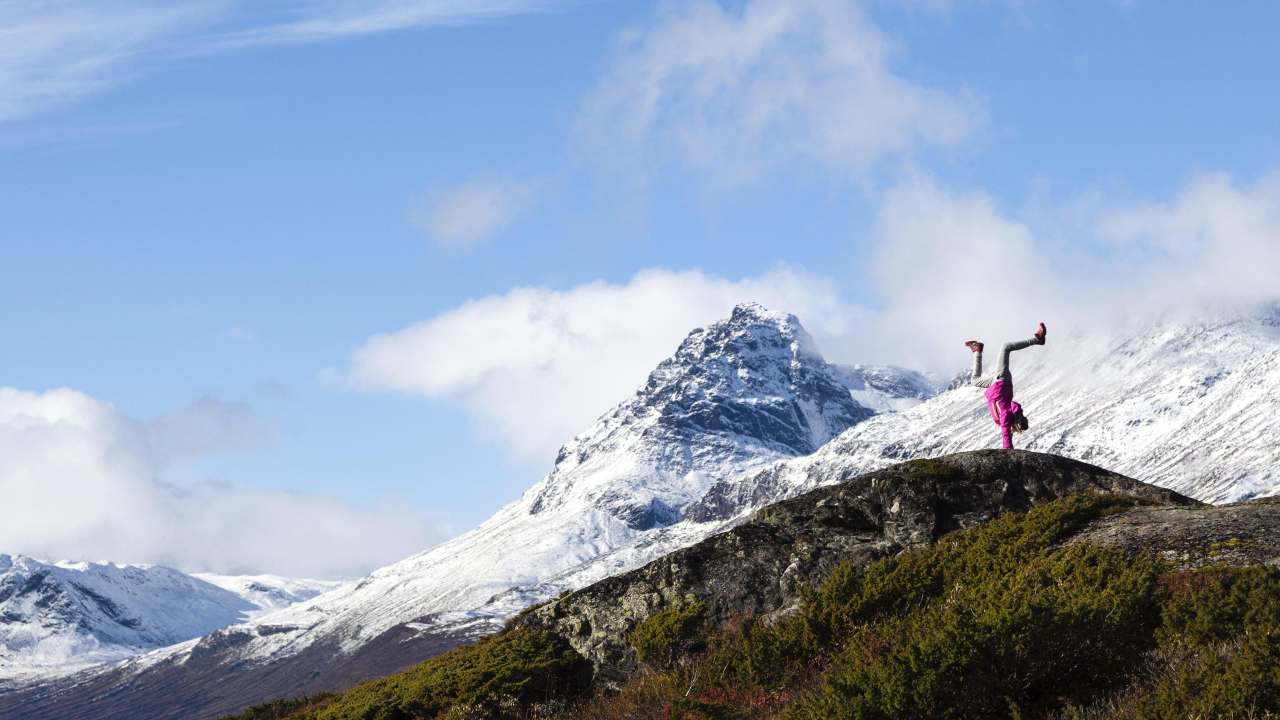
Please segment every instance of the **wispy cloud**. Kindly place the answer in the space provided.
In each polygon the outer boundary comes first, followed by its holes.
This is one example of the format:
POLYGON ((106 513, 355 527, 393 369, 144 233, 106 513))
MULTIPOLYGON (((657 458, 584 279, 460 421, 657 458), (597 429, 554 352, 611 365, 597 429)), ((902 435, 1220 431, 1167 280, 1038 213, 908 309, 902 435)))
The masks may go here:
POLYGON ((210 21, 215 14, 208 5, 195 4, 123 2, 109 4, 68 0, 14 0, 0 3, 0 123, 69 103, 84 96, 107 89, 133 76, 141 59, 155 51, 161 44, 210 21))
POLYGON ((848 0, 750 0, 733 8, 707 0, 667 3, 651 23, 621 35, 615 59, 594 93, 585 103, 578 123, 581 136, 609 163, 620 163, 649 173, 664 163, 732 182, 752 179, 779 165, 800 160, 840 172, 862 173, 886 157, 923 147, 952 145, 966 138, 985 120, 981 105, 969 96, 919 85, 895 73, 891 66, 892 46, 858 7, 848 0))
POLYGON ((325 2, 313 3, 305 7, 305 15, 282 22, 226 34, 213 42, 213 47, 231 47, 245 45, 305 43, 427 26, 468 24, 552 9, 566 5, 573 0, 366 0, 362 2, 325 2))
POLYGON ((568 0, 320 0, 295 4, 290 14, 264 18, 264 5, 243 0, 124 0, 108 3, 91 0, 5 0, 0 3, 0 123, 47 111, 108 89, 147 71, 148 65, 178 54, 228 51, 251 45, 302 43, 436 25, 453 25, 479 22, 525 13, 544 11, 566 5, 568 0))
POLYGON ((468 247, 487 238, 509 226, 516 217, 530 208, 536 200, 539 188, 536 182, 508 180, 474 180, 455 187, 439 189, 428 194, 411 209, 410 220, 438 245, 455 248, 468 247))

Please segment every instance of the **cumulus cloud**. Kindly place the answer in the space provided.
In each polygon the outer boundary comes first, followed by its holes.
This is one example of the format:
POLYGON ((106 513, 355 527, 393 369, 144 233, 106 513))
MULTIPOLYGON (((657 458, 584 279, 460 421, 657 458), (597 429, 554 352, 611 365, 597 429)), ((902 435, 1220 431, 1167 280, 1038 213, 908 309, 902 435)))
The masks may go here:
POLYGON ((1194 178, 1171 201, 1159 202, 1061 201, 1061 212, 1070 216, 1074 234, 1068 243, 1055 236, 1062 228, 1046 227, 1044 216, 1010 211, 985 192, 947 190, 928 177, 916 177, 884 193, 866 269, 867 278, 876 284, 878 311, 854 332, 863 361, 894 362, 944 371, 949 365, 958 333, 997 341, 1025 337, 1035 322, 1043 319, 1069 333, 1123 333, 1157 320, 1239 314, 1280 299, 1274 268, 1280 267, 1280 173, 1272 173, 1249 185, 1218 173, 1194 178))
POLYGON ((232 573, 268 572, 304 576, 355 575, 423 548, 433 539, 418 519, 396 510, 362 510, 322 498, 208 482, 183 483, 178 476, 193 473, 193 465, 210 454, 260 444, 264 433, 247 407, 206 399, 173 414, 145 420, 137 420, 83 393, 67 388, 38 393, 0 387, 0 497, 4 498, 0 528, 0 550, 49 559, 80 559, 162 563, 187 570, 232 573))
POLYGON ((517 216, 530 208, 536 200, 538 189, 537 183, 508 180, 476 181, 430 193, 411 210, 411 220, 435 242, 443 246, 456 248, 467 247, 485 239, 508 227, 517 216))
POLYGON ((614 61, 592 96, 585 102, 578 124, 583 137, 607 158, 639 166, 666 161, 731 182, 750 179, 772 167, 798 159, 843 172, 863 172, 883 158, 922 146, 948 146, 965 138, 984 121, 980 105, 972 98, 916 84, 896 74, 890 66, 892 47, 854 3, 847 0, 750 0, 733 8, 708 0, 665 4, 652 23, 622 34, 614 61))
POLYGON ((878 286, 882 309, 862 332, 863 348, 882 360, 899 347, 898 361, 943 368, 954 329, 971 328, 992 338, 1019 338, 1040 318, 1054 322, 1061 329, 1083 333, 1124 333, 1162 319, 1179 320, 1241 315, 1280 298, 1275 268, 1280 267, 1280 173, 1274 172, 1248 184, 1219 173, 1195 177, 1171 200, 1158 202, 1090 201, 1080 206, 1068 199, 1060 204, 1076 234, 1066 244, 1054 235, 1062 228, 1044 226, 1042 217, 1023 217, 1002 208, 985 192, 949 192, 927 178, 917 178, 888 192, 880 212, 874 250, 869 269, 878 286))
POLYGON ((350 375, 365 387, 460 399, 489 427, 496 429, 520 453, 541 459, 553 455, 556 449, 611 405, 634 391, 656 364, 673 351, 689 330, 726 316, 736 302, 750 298, 799 314, 811 328, 835 335, 858 314, 842 303, 831 281, 786 269, 734 282, 697 272, 645 271, 623 284, 589 283, 563 291, 540 288, 518 288, 504 294, 481 298, 403 330, 371 338, 353 352, 350 375))
POLYGON ((1192 310, 1204 305, 1244 307, 1276 299, 1280 292, 1277 272, 1280 267, 1280 171, 1274 171, 1251 185, 1239 183, 1226 174, 1205 175, 1193 181, 1171 201, 1110 210, 1099 221, 1101 236, 1112 244, 1108 249, 1127 260, 1128 270, 1123 283, 1136 289, 1141 297, 1192 310))
POLYGON ((1068 246, 1046 241, 1036 222, 1019 217, 982 191, 947 189, 925 175, 912 178, 884 193, 862 277, 826 276, 790 269, 733 281, 698 272, 644 271, 625 284, 590 283, 565 290, 522 288, 472 301, 405 329, 371 338, 352 353, 350 376, 364 387, 459 400, 487 427, 495 428, 518 453, 544 458, 610 406, 626 398, 690 330, 725 316, 734 303, 750 299, 800 316, 830 361, 895 363, 949 374, 968 361, 960 342, 973 336, 992 342, 1028 337, 1037 321, 1047 320, 1056 336, 1107 333, 1179 308, 1198 313, 1229 311, 1280 298, 1274 271, 1280 264, 1280 175, 1272 174, 1249 187, 1217 175, 1194 180, 1173 202, 1094 208, 1081 226, 1087 233, 1068 246), (871 282, 874 295, 865 307, 849 303, 838 287, 849 282, 871 282))
POLYGON ((928 177, 916 177, 886 192, 878 216, 866 272, 876 288, 881 309, 859 333, 864 360, 888 362, 939 369, 951 366, 960 334, 1012 339, 1027 336, 1036 321, 1053 316, 1061 318, 1061 295, 1053 266, 1029 226, 1004 214, 992 197, 980 191, 949 192, 928 177))

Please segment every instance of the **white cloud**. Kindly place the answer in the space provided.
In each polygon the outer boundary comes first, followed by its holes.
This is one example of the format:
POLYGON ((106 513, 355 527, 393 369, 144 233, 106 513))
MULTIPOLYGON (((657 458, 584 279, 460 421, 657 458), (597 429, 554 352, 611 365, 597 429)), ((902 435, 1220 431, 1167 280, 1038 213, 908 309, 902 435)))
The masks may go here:
POLYGON ((572 0, 365 0, 358 2, 338 2, 331 0, 311 4, 305 8, 306 15, 286 22, 248 29, 221 38, 217 44, 224 46, 315 42, 350 36, 365 35, 417 27, 466 24, 555 8, 566 4, 572 0))
POLYGON ((840 172, 864 172, 886 156, 907 152, 922 146, 948 146, 966 138, 983 120, 979 104, 968 97, 918 85, 895 74, 890 67, 891 45, 850 0, 749 0, 736 10, 708 0, 665 4, 652 24, 621 35, 616 59, 585 106, 579 120, 580 133, 607 159, 642 168, 670 162, 730 182, 748 180, 774 166, 797 160, 813 162, 840 172))
POLYGON ((1029 336, 1037 321, 1047 321, 1055 338, 1103 333, 1177 309, 1220 312, 1280 298, 1274 270, 1280 266, 1280 174, 1274 174, 1246 188, 1217 176, 1196 179, 1172 203, 1090 210, 1090 233, 1067 248, 1045 240, 1036 225, 1004 210, 986 193, 949 191, 927 177, 912 178, 884 194, 863 278, 824 276, 788 269, 734 282, 697 272, 645 271, 624 284, 590 283, 562 291, 526 287, 472 301, 409 328, 369 339, 352 354, 350 377, 367 387, 459 400, 487 427, 494 428, 521 454, 544 458, 610 406, 626 398, 690 330, 725 316, 734 303, 752 299, 799 316, 831 361, 895 363, 947 373, 959 370, 968 360, 961 341, 974 337, 995 343, 1029 336), (838 289, 842 283, 872 281, 875 309, 848 304, 838 289), (1122 251, 1136 242, 1137 252, 1122 251))
POLYGON ((1146 204, 1133 208, 1110 210, 1099 220, 1102 236, 1114 243, 1110 250, 1126 259, 1130 269, 1123 278, 1115 278, 1146 300, 1193 310, 1206 305, 1240 307, 1278 299, 1280 288, 1280 171, 1269 173, 1251 186, 1241 185, 1225 174, 1205 175, 1194 180, 1171 202, 1146 204))
POLYGON ((442 246, 458 248, 470 246, 506 228, 520 214, 528 210, 535 202, 538 191, 537 183, 506 180, 476 181, 432 192, 411 210, 411 220, 434 241, 442 246))
POLYGON ((350 376, 365 387, 460 399, 486 426, 496 429, 519 453, 545 459, 608 407, 634 391, 659 361, 672 353, 689 330, 726 316, 736 302, 750 298, 800 314, 810 329, 835 334, 857 314, 840 303, 836 289, 827 281, 797 271, 782 270, 734 282, 699 273, 655 270, 640 273, 623 285, 594 282, 563 291, 525 287, 476 300, 401 331, 370 338, 353 353, 350 376))
POLYGON ((1098 201, 1058 204, 1077 235, 1067 244, 1056 238, 1059 228, 1001 210, 993 198, 981 192, 948 192, 926 178, 916 178, 888 192, 880 211, 869 275, 877 282, 880 312, 857 333, 865 359, 946 368, 959 335, 975 335, 998 341, 1026 336, 1036 321, 1045 320, 1062 332, 1125 332, 1159 318, 1192 318, 1249 312, 1264 303, 1280 301, 1276 269, 1280 267, 1280 171, 1247 185, 1220 174, 1193 178, 1172 201, 1140 204, 1098 201))
POLYGON ((1040 319, 1061 318, 1057 276, 1029 226, 1004 216, 991 196, 976 191, 957 193, 945 191, 929 178, 917 177, 887 192, 879 212, 868 273, 876 285, 882 310, 864 333, 866 360, 939 368, 950 367, 960 341, 974 334, 1000 340, 1027 337, 1040 319))
POLYGON ((185 483, 177 477, 192 473, 194 464, 213 453, 259 444, 263 433, 246 407, 205 399, 173 415, 138 421, 79 391, 62 389, 39 393, 0 387, 0 497, 4 498, 0 528, 0 549, 50 559, 80 559, 162 563, 186 569, 229 573, 268 572, 304 576, 354 575, 422 549, 431 539, 419 520, 394 509, 361 510, 327 499, 267 490, 239 488, 220 483, 185 483))
POLYGON ((14 0, 0 3, 0 123, 64 104, 115 85, 130 76, 139 57, 153 51, 157 44, 209 19, 203 5, 136 2, 102 3, 65 0, 14 0))
POLYGON ((294 5, 294 14, 274 22, 264 21, 263 13, 273 11, 264 4, 238 0, 123 0, 107 3, 90 0, 6 0, 0 3, 0 123, 56 108, 117 85, 145 70, 146 65, 181 53, 225 51, 248 45, 312 42, 419 27, 472 23, 563 6, 567 0, 320 0, 294 5))

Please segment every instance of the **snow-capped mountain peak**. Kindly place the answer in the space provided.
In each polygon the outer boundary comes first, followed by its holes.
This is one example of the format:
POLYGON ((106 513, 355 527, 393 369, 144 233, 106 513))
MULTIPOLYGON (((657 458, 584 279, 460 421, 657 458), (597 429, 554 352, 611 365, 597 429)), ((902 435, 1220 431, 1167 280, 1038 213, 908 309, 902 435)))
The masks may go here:
POLYGON ((794 315, 773 312, 754 302, 736 306, 729 318, 691 332, 668 360, 661 362, 634 396, 616 407, 563 447, 549 476, 530 492, 529 512, 536 514, 563 507, 594 508, 614 515, 635 530, 675 523, 684 507, 698 499, 715 480, 746 465, 811 453, 836 434, 874 414, 854 400, 835 366, 826 363, 814 342, 794 315), (619 484, 625 476, 636 481, 619 484))

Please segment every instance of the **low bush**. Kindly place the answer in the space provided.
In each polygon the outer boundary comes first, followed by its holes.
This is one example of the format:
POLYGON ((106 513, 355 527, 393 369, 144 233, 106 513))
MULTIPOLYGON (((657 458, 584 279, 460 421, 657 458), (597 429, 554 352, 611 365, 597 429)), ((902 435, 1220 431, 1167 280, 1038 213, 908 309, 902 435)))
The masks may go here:
POLYGON ((339 696, 332 694, 322 694, 317 696, 292 699, 278 699, 247 709, 229 720, 292 720, 303 717, 334 701, 339 696))
POLYGON ((490 719, 526 717, 528 708, 538 704, 577 698, 590 688, 592 666, 559 637, 544 631, 519 629, 503 632, 431 659, 403 672, 361 684, 342 694, 307 702, 290 711, 282 704, 275 716, 270 714, 273 703, 249 709, 237 720, 430 720, 454 709, 456 719, 475 717, 490 719))
POLYGON ((1234 568, 1223 566, 1172 574, 1165 581, 1170 597, 1164 608, 1164 622, 1158 634, 1162 642, 1179 641, 1202 644, 1226 640, 1247 629, 1274 626, 1280 618, 1280 573, 1271 568, 1257 567, 1234 568))
POLYGON ((496 635, 437 657, 407 671, 358 686, 316 713, 316 720, 405 720, 434 717, 455 705, 474 706, 493 717, 515 716, 523 706, 558 698, 572 697, 586 691, 590 684, 591 666, 558 636, 542 631, 518 629, 496 635))
POLYGON ((656 613, 641 621, 628 633, 628 639, 640 660, 653 668, 672 669, 679 658, 701 651, 704 627, 705 605, 698 600, 690 600, 670 610, 656 613))

